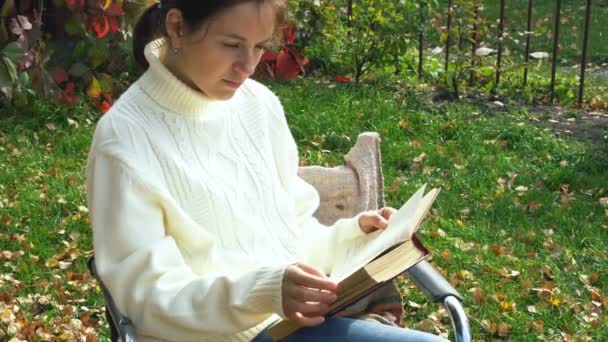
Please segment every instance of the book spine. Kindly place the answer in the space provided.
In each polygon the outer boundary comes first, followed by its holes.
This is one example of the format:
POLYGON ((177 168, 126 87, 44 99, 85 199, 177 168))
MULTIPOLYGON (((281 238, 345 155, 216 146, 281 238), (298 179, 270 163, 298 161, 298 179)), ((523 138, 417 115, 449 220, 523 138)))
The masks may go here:
POLYGON ((430 254, 430 252, 423 244, 416 234, 413 234, 411 239, 415 247, 421 251, 426 255, 430 254))

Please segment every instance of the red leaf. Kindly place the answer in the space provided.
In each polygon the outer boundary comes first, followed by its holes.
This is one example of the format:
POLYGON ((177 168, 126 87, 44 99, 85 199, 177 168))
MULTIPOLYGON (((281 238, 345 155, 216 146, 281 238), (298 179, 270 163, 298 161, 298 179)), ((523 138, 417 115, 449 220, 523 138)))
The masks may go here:
POLYGON ((84 4, 85 0, 66 0, 65 2, 68 8, 69 8, 72 10, 77 10, 82 11, 84 8, 84 4))
POLYGON ((66 95, 65 98, 65 102, 68 104, 74 104, 78 102, 79 100, 79 96, 77 95, 66 95))
POLYGON ((112 16, 116 16, 116 17, 125 15, 124 14, 124 11, 121 3, 112 3, 105 11, 106 14, 112 16))
POLYGON ((107 101, 103 100, 105 101, 102 101, 98 108, 99 108, 100 111, 105 114, 111 108, 111 104, 107 101))
POLYGON ((280 53, 278 53, 274 51, 266 51, 262 56, 260 60, 260 63, 275 62, 279 54, 280 53))
POLYGON ((89 26, 91 30, 97 34, 97 38, 101 39, 105 37, 109 33, 110 29, 110 24, 108 20, 104 15, 100 14, 96 14, 89 17, 89 26))
POLYGON ((349 78, 345 76, 336 76, 335 79, 336 82, 341 83, 349 83, 351 82, 350 78, 349 78))
POLYGON ((283 41, 288 45, 293 45, 295 40, 295 36, 296 28, 295 24, 291 23, 290 24, 286 26, 283 32, 283 41))
POLYGON ((70 95, 74 93, 75 85, 73 82, 68 82, 65 87, 64 90, 64 92, 68 95, 70 95))
POLYGON ((283 50, 277 55, 276 66, 276 75, 281 78, 287 80, 293 79, 299 75, 300 70, 300 66, 297 61, 292 58, 287 51, 283 50))
POLYGON ((59 67, 54 67, 51 72, 52 73, 52 77, 56 84, 60 84, 68 80, 68 75, 67 71, 63 68, 59 67))
POLYGON ((120 27, 118 21, 116 17, 109 17, 110 29, 111 32, 114 33, 118 32, 120 27))
POLYGON ((287 50, 292 58, 294 58, 299 64, 302 67, 306 66, 309 62, 309 60, 302 55, 299 51, 292 47, 287 50))

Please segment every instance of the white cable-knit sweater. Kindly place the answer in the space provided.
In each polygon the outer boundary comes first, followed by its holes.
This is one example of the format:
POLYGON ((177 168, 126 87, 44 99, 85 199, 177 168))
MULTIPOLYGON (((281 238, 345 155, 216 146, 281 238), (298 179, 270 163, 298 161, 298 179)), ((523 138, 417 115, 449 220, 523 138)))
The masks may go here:
POLYGON ((229 101, 214 101, 180 82, 161 62, 165 47, 162 39, 149 44, 144 51, 151 67, 120 98, 98 123, 90 151, 87 170, 88 198, 92 221, 96 262, 101 277, 108 287, 121 312, 131 318, 141 341, 249 341, 282 313, 281 286, 285 267, 301 260, 329 272, 334 256, 341 244, 363 235, 356 218, 338 221, 333 227, 322 226, 312 216, 320 201, 314 188, 297 176, 298 153, 278 99, 264 86, 252 80, 247 80, 229 101))

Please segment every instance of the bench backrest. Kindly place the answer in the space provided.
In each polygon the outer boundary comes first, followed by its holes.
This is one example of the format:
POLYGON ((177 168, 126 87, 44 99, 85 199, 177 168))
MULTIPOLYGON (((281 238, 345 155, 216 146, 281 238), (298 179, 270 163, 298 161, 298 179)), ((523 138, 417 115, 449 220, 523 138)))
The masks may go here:
POLYGON ((320 206, 314 216, 322 223, 328 225, 341 218, 352 217, 362 211, 382 208, 384 204, 383 193, 383 179, 380 146, 380 138, 378 134, 373 132, 366 132, 359 135, 355 144, 345 156, 345 165, 338 166, 333 168, 314 166, 299 167, 299 174, 302 178, 316 188, 320 196, 320 206))

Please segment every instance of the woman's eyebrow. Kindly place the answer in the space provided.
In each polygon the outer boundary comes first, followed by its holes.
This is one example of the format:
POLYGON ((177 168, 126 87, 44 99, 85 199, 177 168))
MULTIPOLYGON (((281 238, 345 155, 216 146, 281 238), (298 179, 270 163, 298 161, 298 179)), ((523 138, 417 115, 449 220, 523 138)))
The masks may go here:
MULTIPOLYGON (((223 36, 243 41, 247 41, 247 39, 235 33, 227 33, 223 34, 223 36)), ((262 41, 257 44, 267 43, 272 41, 272 38, 268 38, 268 39, 262 41)))

